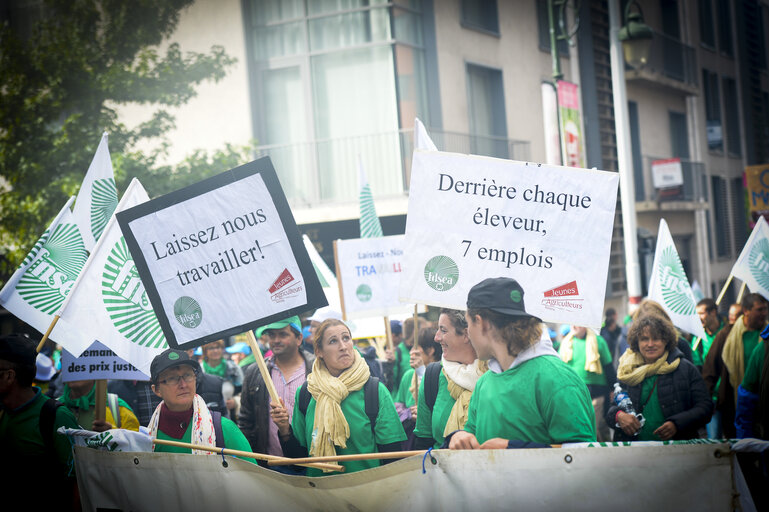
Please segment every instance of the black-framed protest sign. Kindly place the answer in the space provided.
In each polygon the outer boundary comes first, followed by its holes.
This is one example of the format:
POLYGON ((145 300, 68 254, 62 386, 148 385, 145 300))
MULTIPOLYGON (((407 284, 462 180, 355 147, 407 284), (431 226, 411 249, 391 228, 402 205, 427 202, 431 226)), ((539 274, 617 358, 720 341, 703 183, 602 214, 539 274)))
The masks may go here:
POLYGON ((327 301, 269 157, 265 157, 118 213, 117 219, 141 280, 169 345, 175 348, 188 349, 297 314, 327 305, 327 301))

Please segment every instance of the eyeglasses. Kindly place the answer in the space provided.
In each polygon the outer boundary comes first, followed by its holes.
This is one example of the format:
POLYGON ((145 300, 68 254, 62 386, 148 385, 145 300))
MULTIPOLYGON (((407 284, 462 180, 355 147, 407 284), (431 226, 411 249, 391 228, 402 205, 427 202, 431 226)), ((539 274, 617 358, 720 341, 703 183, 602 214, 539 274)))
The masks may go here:
POLYGON ((173 386, 177 386, 182 378, 185 383, 191 383, 196 377, 196 372, 189 372, 184 374, 170 377, 158 381, 159 384, 169 385, 173 386))

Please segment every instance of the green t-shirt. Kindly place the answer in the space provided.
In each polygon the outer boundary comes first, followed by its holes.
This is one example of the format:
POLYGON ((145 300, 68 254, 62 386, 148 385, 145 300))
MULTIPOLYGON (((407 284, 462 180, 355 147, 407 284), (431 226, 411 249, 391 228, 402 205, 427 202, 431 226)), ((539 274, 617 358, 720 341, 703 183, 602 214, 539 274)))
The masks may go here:
POLYGON ((411 368, 403 375, 398 388, 398 392, 393 402, 404 404, 407 408, 413 406, 415 402, 413 395, 410 390, 411 385, 415 369, 411 368))
POLYGON ((661 440, 658 436, 654 435, 654 431, 662 425, 666 420, 659 402, 656 388, 654 385, 658 377, 656 374, 645 379, 641 385, 641 404, 646 403, 642 411, 645 421, 644 425, 641 429, 637 438, 638 441, 661 440))
POLYGON ((696 366, 703 366, 705 360, 710 348, 712 345, 716 336, 724 328, 724 323, 722 320, 719 328, 711 335, 706 332, 705 330, 706 338, 702 339, 694 336, 691 343, 693 362, 696 366))
MULTIPOLYGON (((253 451, 247 439, 235 423, 229 419, 221 417, 225 448, 235 450, 249 452, 253 451)), ((177 439, 170 436, 158 429, 157 434, 157 439, 176 441, 187 443, 191 443, 192 423, 191 421, 181 439, 177 439)), ((157 444, 154 452, 181 453, 191 454, 191 449, 181 447, 157 444)), ((252 458, 239 456, 240 459, 251 462, 256 463, 256 460, 252 458)))
MULTIPOLYGON (((349 425, 350 435, 346 443, 346 448, 336 447, 336 454, 341 455, 374 453, 378 451, 377 446, 403 441, 406 437, 391 396, 386 387, 380 381, 379 386, 379 411, 377 417, 374 438, 369 419, 365 411, 364 388, 351 392, 341 403, 341 409, 349 425)), ((302 414, 299 408, 301 387, 296 393, 292 423, 292 430, 299 443, 309 450, 314 434, 314 420, 316 401, 313 397, 307 407, 306 416, 302 414)), ((356 461, 340 462, 345 468, 345 473, 351 473, 381 465, 379 460, 362 460, 356 461)), ((325 473, 318 469, 307 468, 307 476, 318 476, 338 474, 334 472, 325 473)))
MULTIPOLYGON (((41 393, 40 388, 34 387, 36 394, 32 400, 13 410, 2 409, 0 416, 0 452, 5 463, 12 466, 14 458, 37 459, 46 460, 47 454, 44 440, 41 435, 39 420, 41 410, 48 397, 41 393)), ((56 432, 59 427, 65 427, 75 429, 81 429, 71 411, 66 407, 57 407, 53 428, 53 440, 56 457, 66 477, 72 465, 72 445, 67 437, 56 432)))
POLYGON ((744 363, 746 367, 756 347, 759 343, 759 331, 758 330, 754 331, 748 331, 743 334, 744 363))
POLYGON ((394 363, 393 370, 394 386, 393 384, 392 396, 394 400, 397 397, 401 381, 405 373, 411 368, 410 363, 410 348, 402 341, 396 348, 396 359, 394 363), (400 354, 400 359, 398 359, 398 354, 400 354))
POLYGON ((587 442, 596 440, 595 415, 588 389, 578 375, 559 358, 554 356, 539 356, 520 364, 501 373, 487 372, 478 380, 470 401, 468 417, 464 430, 474 434, 479 443, 495 438, 547 444, 559 444, 569 442, 587 442))
POLYGON ((760 391, 761 376, 767 344, 763 342, 759 342, 754 349, 746 365, 744 377, 741 385, 745 390, 758 395, 760 391))
MULTIPOLYGON (((585 369, 586 359, 586 340, 573 337, 572 340, 573 354, 571 360, 567 363, 580 377, 586 385, 607 385, 606 376, 602 373, 597 373, 589 372, 585 369)), ((607 344, 604 338, 596 335, 600 360, 600 365, 603 366, 612 362, 612 357, 607 344)))
POLYGON ((425 396, 425 380, 423 379, 418 391, 419 397, 416 426, 414 432, 417 437, 428 438, 433 438, 435 442, 434 448, 440 448, 444 441, 444 430, 452 409, 455 402, 448 390, 448 382, 442 370, 439 374, 438 390, 432 411, 427 407, 425 396))

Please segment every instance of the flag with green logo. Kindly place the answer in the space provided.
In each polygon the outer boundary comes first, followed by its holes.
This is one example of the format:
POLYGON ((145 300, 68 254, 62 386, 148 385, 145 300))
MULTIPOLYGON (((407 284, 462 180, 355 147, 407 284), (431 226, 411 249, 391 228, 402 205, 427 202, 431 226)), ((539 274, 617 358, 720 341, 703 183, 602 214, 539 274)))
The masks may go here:
POLYGON ((758 293, 765 297, 769 297, 769 226, 764 217, 760 216, 753 230, 731 272, 733 276, 738 278, 747 284, 751 292, 758 293))
POLYGON ((359 221, 361 238, 379 237, 383 236, 381 224, 376 212, 371 189, 367 181, 363 167, 361 162, 359 162, 360 198, 360 217, 359 221))
POLYGON ((303 242, 328 302, 328 307, 335 311, 341 311, 338 283, 336 277, 322 258, 313 244, 307 235, 303 235, 303 242))
POLYGON ((73 211, 73 216, 80 229, 86 249, 90 251, 103 232, 107 223, 117 207, 118 199, 112 164, 108 147, 108 135, 105 131, 102 137, 79 191, 73 211))
POLYGON ((674 325, 682 330, 704 339, 706 336, 700 319, 696 312, 696 300, 688 280, 665 219, 661 219, 659 229, 654 261, 649 284, 648 299, 658 302, 669 315, 674 325))
MULTIPOLYGON (((96 244, 60 314, 60 319, 49 337, 77 357, 96 340, 111 349, 116 355, 132 364, 143 373, 148 374, 151 360, 168 346, 119 226, 113 214, 109 220, 101 237, 96 244)), ((122 211, 147 201, 148 195, 138 180, 134 179, 122 197, 115 211, 122 211)))
POLYGON ((46 332, 71 290, 88 256, 70 208, 74 198, 70 198, 43 234, 0 292, 0 303, 15 316, 42 333, 46 332))

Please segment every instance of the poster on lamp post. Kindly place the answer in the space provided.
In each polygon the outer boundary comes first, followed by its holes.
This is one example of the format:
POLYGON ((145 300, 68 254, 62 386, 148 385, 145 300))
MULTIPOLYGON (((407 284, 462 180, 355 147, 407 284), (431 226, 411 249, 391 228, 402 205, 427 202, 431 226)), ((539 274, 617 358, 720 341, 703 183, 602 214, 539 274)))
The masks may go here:
POLYGON ((579 102, 579 88, 576 84, 561 80, 557 84, 557 92, 563 161, 565 166, 585 168, 585 161, 581 123, 581 116, 579 102))
POLYGON ((744 176, 749 224, 751 230, 756 224, 758 218, 762 216, 769 221, 769 164, 759 165, 746 167, 744 176))
POLYGON ((328 304, 269 158, 265 157, 119 213, 117 217, 130 252, 167 341, 172 348, 191 348, 328 304))

